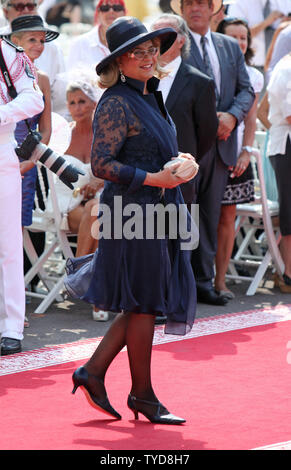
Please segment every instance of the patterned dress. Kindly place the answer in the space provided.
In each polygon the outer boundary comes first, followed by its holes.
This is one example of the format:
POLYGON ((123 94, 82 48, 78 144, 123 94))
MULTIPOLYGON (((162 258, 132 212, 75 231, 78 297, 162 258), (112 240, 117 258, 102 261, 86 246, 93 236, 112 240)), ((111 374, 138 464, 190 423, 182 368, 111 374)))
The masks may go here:
MULTIPOLYGON (((247 168, 241 176, 233 178, 229 177, 222 203, 224 205, 230 205, 253 202, 255 198, 254 181, 254 176, 251 164, 249 164, 247 168)), ((264 84, 264 79, 263 74, 253 67, 247 66, 247 70, 249 75, 250 80, 256 94, 261 92, 264 84)), ((243 142, 243 135, 245 126, 243 121, 237 129, 238 137, 238 156, 240 155, 243 142)))

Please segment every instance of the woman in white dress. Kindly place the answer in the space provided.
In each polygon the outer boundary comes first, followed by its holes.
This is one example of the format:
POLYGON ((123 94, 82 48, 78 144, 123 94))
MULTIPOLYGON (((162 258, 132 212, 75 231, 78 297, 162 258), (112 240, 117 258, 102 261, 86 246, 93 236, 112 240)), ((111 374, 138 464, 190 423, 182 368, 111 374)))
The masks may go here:
MULTIPOLYGON (((67 220, 68 226, 71 232, 77 235, 77 244, 76 257, 83 256, 95 252, 98 245, 98 241, 97 234, 92 233, 92 225, 96 226, 96 218, 98 210, 99 194, 103 189, 104 181, 93 176, 91 170, 90 158, 93 135, 92 124, 97 102, 101 96, 102 92, 92 80, 89 74, 82 74, 81 71, 76 70, 70 74, 74 79, 69 80, 67 87, 67 107, 72 119, 70 123, 71 131, 71 141, 65 153, 65 158, 83 171, 85 175, 80 177, 78 181, 78 186, 73 192, 63 184, 60 180, 56 180, 56 190, 58 197, 58 202, 60 210, 67 220)), ((109 313, 97 309, 93 306, 93 319, 96 321, 107 321, 109 317, 109 313)))

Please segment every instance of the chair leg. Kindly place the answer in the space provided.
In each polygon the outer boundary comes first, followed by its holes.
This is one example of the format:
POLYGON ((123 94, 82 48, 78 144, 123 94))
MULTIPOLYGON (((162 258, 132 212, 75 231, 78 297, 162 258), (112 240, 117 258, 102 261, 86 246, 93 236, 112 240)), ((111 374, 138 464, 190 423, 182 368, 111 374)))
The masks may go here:
POLYGON ((260 282, 263 278, 266 271, 272 259, 272 257, 270 252, 268 249, 268 251, 265 255, 263 260, 258 269, 246 293, 247 296, 251 296, 255 294, 260 282))
POLYGON ((51 304, 54 300, 56 300, 58 294, 61 290, 64 284, 64 281, 65 275, 63 275, 50 292, 46 295, 44 299, 38 306, 33 313, 38 314, 43 314, 51 304))

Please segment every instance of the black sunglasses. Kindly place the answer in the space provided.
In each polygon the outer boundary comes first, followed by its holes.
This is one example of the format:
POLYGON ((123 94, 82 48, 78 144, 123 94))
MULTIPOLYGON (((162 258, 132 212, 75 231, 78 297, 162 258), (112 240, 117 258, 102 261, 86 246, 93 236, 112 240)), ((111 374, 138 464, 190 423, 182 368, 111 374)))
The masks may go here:
POLYGON ((111 5, 109 4, 105 4, 107 5, 102 5, 99 7, 99 11, 103 12, 107 12, 111 9, 115 12, 125 11, 123 5, 119 4, 115 4, 111 5))
POLYGON ((8 3, 7 6, 9 7, 13 7, 16 11, 21 12, 23 12, 25 9, 26 7, 29 11, 33 11, 36 8, 37 4, 35 3, 18 3, 14 4, 12 3, 8 3))

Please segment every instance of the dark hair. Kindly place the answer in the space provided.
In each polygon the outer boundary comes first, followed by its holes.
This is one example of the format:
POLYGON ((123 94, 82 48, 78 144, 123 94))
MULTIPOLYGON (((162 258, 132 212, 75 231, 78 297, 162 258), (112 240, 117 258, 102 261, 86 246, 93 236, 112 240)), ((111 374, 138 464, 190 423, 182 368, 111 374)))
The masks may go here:
POLYGON ((227 26, 232 25, 244 26, 247 30, 247 40, 248 44, 247 49, 245 55, 245 60, 248 66, 249 65, 251 64, 251 60, 254 56, 254 51, 251 46, 252 39, 251 36, 251 32, 247 21, 244 20, 239 18, 227 18, 227 17, 221 21, 218 26, 216 31, 217 33, 226 34, 226 30, 227 26))
MULTIPOLYGON (((208 3, 209 7, 213 4, 213 0, 208 0, 208 3)), ((185 0, 180 0, 181 6, 183 6, 183 1, 185 0)))

